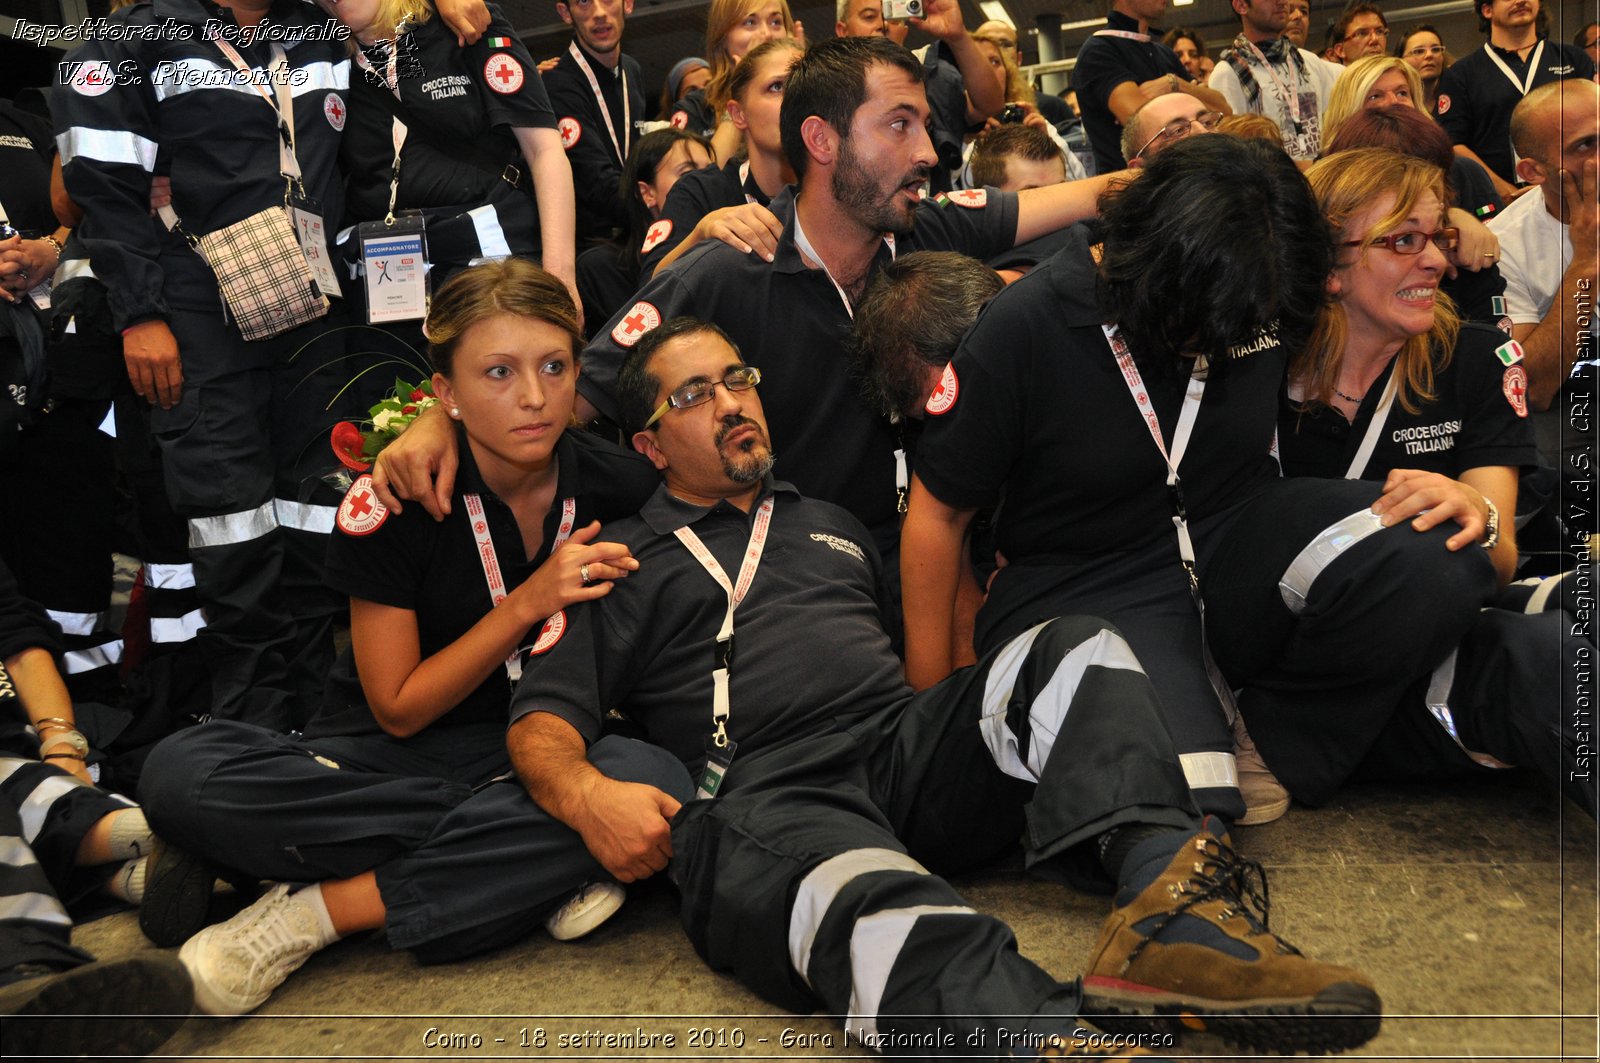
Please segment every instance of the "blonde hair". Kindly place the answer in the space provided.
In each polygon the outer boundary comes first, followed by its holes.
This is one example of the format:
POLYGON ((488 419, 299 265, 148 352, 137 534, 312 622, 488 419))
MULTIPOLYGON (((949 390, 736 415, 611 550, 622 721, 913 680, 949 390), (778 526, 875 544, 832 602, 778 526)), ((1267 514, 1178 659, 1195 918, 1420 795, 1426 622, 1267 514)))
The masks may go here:
MULTIPOLYGON (((714 112, 720 114, 731 96, 727 86, 737 62, 729 55, 726 45, 727 36, 742 19, 765 4, 766 0, 711 0, 707 13, 705 54, 711 73, 711 79, 706 89, 706 97, 714 112)), ((779 0, 779 7, 787 35, 792 38, 794 34, 794 22, 787 0, 779 0)))
POLYGON ((1219 122, 1215 132, 1247 139, 1260 139, 1282 147, 1283 139, 1282 130, 1275 121, 1261 114, 1245 113, 1224 116, 1219 122))
POLYGON ((987 34, 978 33, 969 35, 974 41, 988 44, 995 48, 1006 72, 1005 102, 1037 103, 1036 93, 1032 86, 1022 75, 1009 49, 1003 46, 1001 39, 987 34))
POLYGON ((1412 106, 1426 115, 1421 79, 1412 67, 1401 59, 1393 56, 1367 56, 1349 64, 1339 76, 1330 93, 1327 108, 1322 119, 1322 144, 1332 143, 1340 125, 1364 108, 1365 98, 1377 81, 1393 69, 1403 74, 1411 94, 1412 106))
MULTIPOLYGON (((1354 249, 1361 257, 1372 252, 1370 246, 1349 249, 1336 246, 1352 239, 1366 242, 1390 233, 1402 226, 1419 200, 1430 191, 1442 205, 1446 202, 1444 175, 1437 167, 1423 160, 1381 149, 1365 148, 1338 152, 1315 163, 1306 176, 1334 235, 1337 257, 1354 249), (1390 209, 1363 233, 1349 231, 1346 224, 1380 197, 1391 193, 1396 199, 1390 209)), ((1435 372, 1447 366, 1461 325, 1454 304, 1439 291, 1435 297, 1433 326, 1427 333, 1407 338, 1395 358, 1396 396, 1407 412, 1418 413, 1422 403, 1434 401, 1435 372), (1439 350, 1437 367, 1430 352, 1439 350)), ((1335 299, 1324 305, 1306 347, 1292 362, 1289 377, 1300 385, 1303 403, 1329 405, 1345 353, 1348 331, 1345 308, 1335 299)))
POLYGON ((561 280, 525 259, 514 256, 468 268, 448 280, 433 297, 424 329, 429 342, 429 359, 435 371, 446 377, 451 376, 456 347, 466 331, 479 322, 503 314, 534 319, 553 325, 570 335, 574 355, 582 344, 582 335, 572 297, 561 280))

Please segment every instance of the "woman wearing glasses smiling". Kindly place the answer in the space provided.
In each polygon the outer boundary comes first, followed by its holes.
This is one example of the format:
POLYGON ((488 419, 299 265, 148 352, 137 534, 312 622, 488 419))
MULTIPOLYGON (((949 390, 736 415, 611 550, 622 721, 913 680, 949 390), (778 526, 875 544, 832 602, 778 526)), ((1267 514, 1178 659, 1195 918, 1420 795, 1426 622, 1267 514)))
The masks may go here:
POLYGON ((1517 563, 1513 529, 1519 467, 1536 463, 1519 352, 1498 329, 1460 322, 1454 305, 1440 290, 1459 232, 1445 223, 1443 172, 1427 162, 1377 148, 1337 152, 1314 165, 1307 176, 1335 232, 1336 265, 1327 285, 1331 299, 1320 314, 1313 337, 1290 368, 1288 400, 1279 430, 1285 473, 1384 481, 1387 492, 1373 509, 1393 523, 1414 519, 1418 531, 1454 520, 1461 528, 1446 544, 1453 551, 1479 544, 1486 548, 1503 585, 1517 563))
MULTIPOLYGON (((1387 526, 1453 529, 1447 550, 1485 550, 1503 586, 1518 560, 1514 531, 1519 475, 1538 461, 1526 404, 1522 350, 1497 329, 1460 320, 1438 287, 1456 231, 1444 225, 1442 171, 1422 160, 1374 148, 1337 152, 1313 165, 1307 178, 1335 233, 1336 264, 1327 284, 1331 296, 1303 353, 1291 363, 1278 433, 1284 475, 1367 480, 1384 484, 1373 510, 1387 526)), ((1538 613, 1520 601, 1512 608, 1485 608, 1444 664, 1409 688, 1387 719, 1371 716, 1349 721, 1338 741, 1367 751, 1353 770, 1353 778, 1432 778, 1519 766, 1546 784, 1561 778, 1563 790, 1593 817, 1596 799, 1588 771, 1576 772, 1577 736, 1563 727, 1562 706, 1583 694, 1575 684, 1593 647, 1564 636, 1572 620, 1558 608, 1538 613)))

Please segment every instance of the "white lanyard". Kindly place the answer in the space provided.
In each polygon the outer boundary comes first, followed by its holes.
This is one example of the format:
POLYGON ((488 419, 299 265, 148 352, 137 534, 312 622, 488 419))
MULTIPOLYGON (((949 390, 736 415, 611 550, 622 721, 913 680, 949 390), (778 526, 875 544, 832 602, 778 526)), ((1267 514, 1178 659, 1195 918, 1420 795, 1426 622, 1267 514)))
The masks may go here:
POLYGON ((1525 77, 1520 81, 1492 46, 1486 42, 1483 48, 1490 59, 1518 91, 1520 96, 1526 96, 1531 89, 1533 80, 1537 72, 1539 63, 1542 57, 1545 42, 1541 39, 1530 56, 1525 77))
MULTIPOLYGON (((493 607, 498 607, 507 596, 507 592, 486 518, 481 498, 477 493, 467 493, 463 498, 479 551, 479 558, 493 607)), ((569 538, 574 526, 576 507, 574 498, 569 497, 562 500, 562 517, 549 552, 552 556, 569 538)), ((513 684, 521 678, 520 649, 515 651, 504 661, 507 672, 513 684)))
POLYGON ((1362 477, 1384 427, 1397 392, 1397 377, 1391 364, 1390 376, 1371 421, 1359 447, 1344 475, 1345 479, 1357 480, 1362 477))
POLYGON ((252 69, 226 40, 218 39, 215 43, 254 89, 274 110, 278 118, 280 137, 280 169, 283 176, 294 185, 300 185, 301 173, 294 151, 294 135, 292 92, 289 85, 289 74, 284 48, 275 42, 271 44, 272 61, 269 67, 269 77, 274 87, 274 93, 270 93, 260 85, 252 69))
POLYGON ((1132 40, 1144 43, 1151 43, 1152 37, 1148 34, 1122 30, 1108 29, 1102 29, 1095 32, 1092 36, 1114 37, 1132 40))
MULTIPOLYGON (((1295 75, 1295 85, 1291 86, 1279 78, 1273 66, 1256 43, 1245 38, 1245 42, 1283 94, 1285 103, 1298 133, 1301 120, 1300 95, 1297 89, 1299 81, 1298 71, 1295 75)), ((1287 58, 1287 65, 1292 69, 1295 64, 1293 58, 1287 58)))
POLYGON ((1230 726, 1239 711, 1231 688, 1213 659, 1206 636, 1205 607, 1199 584, 1192 541, 1188 531, 1186 509, 1177 470, 1191 436, 1204 393, 1203 360, 1198 360, 1192 370, 1170 453, 1162 437, 1159 421, 1128 347, 1115 324, 1107 324, 1102 327, 1135 402, 1168 468, 1167 484, 1173 523, 1177 532, 1181 561, 1189 580, 1189 587, 1200 621, 1202 663, 1230 726))
MULTIPOLYGON (((398 116, 393 116, 392 124, 393 160, 391 170, 389 201, 385 221, 392 226, 395 220, 394 210, 396 205, 401 162, 401 153, 409 131, 398 116)), ((402 98, 398 86, 397 61, 399 50, 398 33, 396 40, 391 42, 385 75, 378 75, 367 56, 358 48, 356 52, 356 62, 361 68, 377 77, 381 76, 387 89, 393 94, 398 103, 402 98)))
POLYGON ((740 165, 738 172, 739 182, 744 193, 747 204, 754 205, 759 205, 758 201, 755 196, 749 192, 749 179, 750 163, 748 159, 740 165))
MULTIPOLYGON (((849 317, 853 322, 853 307, 847 294, 834 277, 827 265, 816 251, 805 234, 799 218, 798 198, 795 203, 795 212, 794 237, 797 248, 808 258, 818 264, 835 288, 849 317)), ((893 260, 896 255, 896 246, 895 237, 891 234, 887 234, 882 238, 893 260)))
MULTIPOLYGON (((1130 351, 1117 326, 1105 323, 1102 328, 1136 404, 1168 469, 1166 484, 1172 497, 1173 509, 1172 519, 1178 535, 1180 556, 1192 573, 1195 555, 1188 531, 1178 467, 1182 460, 1198 414, 1205 386, 1204 377, 1192 372, 1181 410, 1170 453, 1163 439, 1159 421, 1130 351)), ((1198 360, 1195 369, 1202 368, 1198 360)))
MULTIPOLYGON (((795 211, 794 237, 797 248, 808 258, 818 264, 835 288, 848 315, 853 322, 853 308, 846 293, 808 239, 800 221, 797 201, 795 211)), ((898 448, 895 452, 896 470, 897 508, 900 513, 906 513, 909 481, 905 450, 898 448)), ((896 255, 896 244, 894 234, 887 234, 882 238, 890 253, 892 261, 896 255)))
POLYGON ((569 52, 587 77, 619 161, 626 163, 631 145, 631 103, 629 98, 626 69, 621 63, 620 50, 618 58, 624 114, 624 129, 622 141, 619 141, 609 110, 596 75, 577 43, 573 41, 569 45, 569 52))
POLYGON ((713 741, 718 749, 727 748, 726 722, 730 716, 729 677, 733 652, 734 611, 745 597, 754 579, 766 543, 775 497, 770 495, 758 508, 736 583, 731 583, 724 569, 694 532, 687 526, 676 529, 675 535, 723 589, 727 597, 727 608, 717 636, 716 667, 713 671, 713 741))

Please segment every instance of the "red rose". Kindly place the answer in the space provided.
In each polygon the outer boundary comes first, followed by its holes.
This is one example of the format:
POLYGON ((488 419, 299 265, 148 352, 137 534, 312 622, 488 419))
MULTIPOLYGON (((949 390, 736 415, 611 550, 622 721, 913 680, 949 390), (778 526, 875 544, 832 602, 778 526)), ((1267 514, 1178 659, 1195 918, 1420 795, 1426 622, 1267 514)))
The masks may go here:
POLYGON ((330 444, 337 459, 348 468, 360 472, 370 468, 371 463, 363 460, 364 440, 362 433, 356 425, 350 422, 339 422, 333 428, 330 437, 330 444))
POLYGON ((412 391, 409 397, 413 401, 418 401, 427 397, 425 393, 420 387, 412 391))

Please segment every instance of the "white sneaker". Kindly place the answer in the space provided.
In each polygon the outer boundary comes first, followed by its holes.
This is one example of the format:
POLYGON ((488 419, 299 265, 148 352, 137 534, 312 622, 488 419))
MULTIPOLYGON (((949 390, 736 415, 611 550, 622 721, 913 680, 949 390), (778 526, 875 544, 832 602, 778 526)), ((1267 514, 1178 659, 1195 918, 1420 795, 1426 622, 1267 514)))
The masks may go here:
POLYGON ((290 884, 279 884, 233 918, 200 931, 184 944, 178 954, 194 981, 196 1006, 207 1015, 239 1016, 260 1007, 280 985, 312 955, 326 944, 315 911, 289 893, 290 884))
POLYGON ((586 936, 612 917, 624 903, 626 894, 622 886, 611 881, 586 884, 545 921, 545 928, 558 941, 570 941, 586 936))

